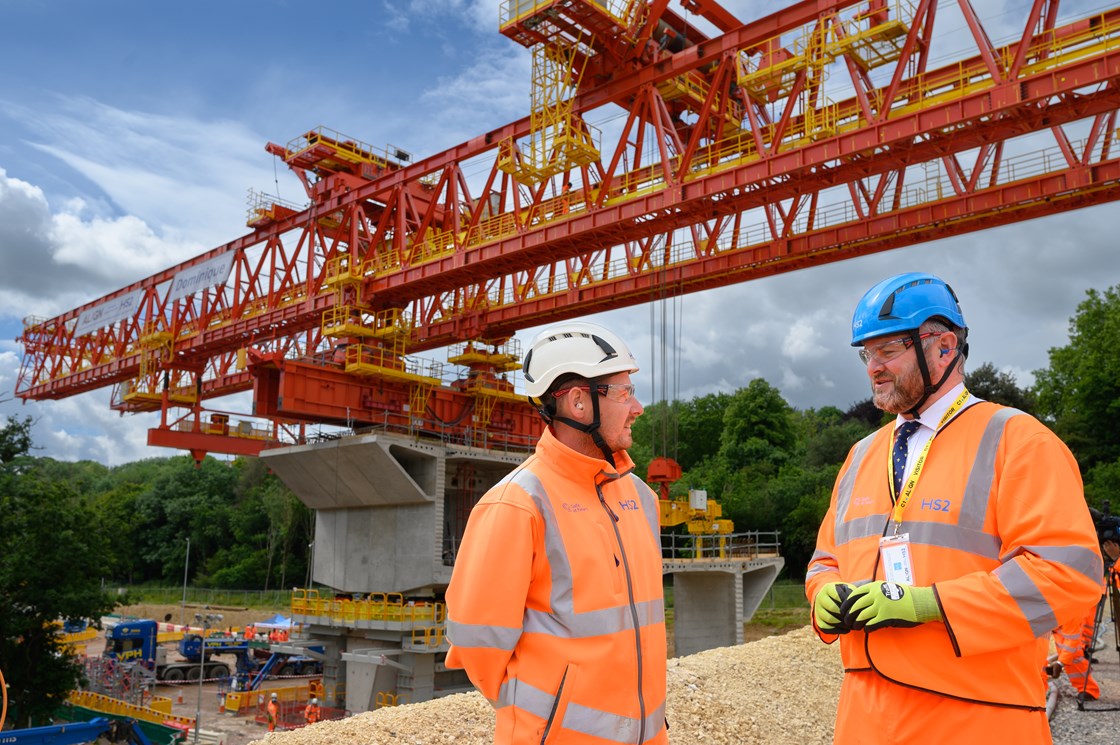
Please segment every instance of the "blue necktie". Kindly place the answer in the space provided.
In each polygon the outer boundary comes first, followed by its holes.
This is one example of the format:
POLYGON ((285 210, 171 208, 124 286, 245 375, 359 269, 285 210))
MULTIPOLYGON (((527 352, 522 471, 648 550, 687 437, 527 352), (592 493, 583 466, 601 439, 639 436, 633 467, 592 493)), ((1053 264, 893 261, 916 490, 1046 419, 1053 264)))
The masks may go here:
POLYGON ((921 425, 917 420, 908 420, 898 427, 896 431, 892 457, 893 463, 894 495, 898 495, 902 488, 908 453, 908 441, 910 437, 921 425))

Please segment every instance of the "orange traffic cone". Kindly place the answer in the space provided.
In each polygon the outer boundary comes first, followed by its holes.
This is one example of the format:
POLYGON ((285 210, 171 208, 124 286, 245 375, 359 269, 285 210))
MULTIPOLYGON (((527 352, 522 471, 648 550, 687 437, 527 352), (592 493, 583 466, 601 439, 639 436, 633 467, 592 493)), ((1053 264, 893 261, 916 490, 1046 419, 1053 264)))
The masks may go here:
POLYGON ((220 714, 225 712, 225 705, 226 697, 224 693, 219 696, 219 706, 218 710, 220 714))

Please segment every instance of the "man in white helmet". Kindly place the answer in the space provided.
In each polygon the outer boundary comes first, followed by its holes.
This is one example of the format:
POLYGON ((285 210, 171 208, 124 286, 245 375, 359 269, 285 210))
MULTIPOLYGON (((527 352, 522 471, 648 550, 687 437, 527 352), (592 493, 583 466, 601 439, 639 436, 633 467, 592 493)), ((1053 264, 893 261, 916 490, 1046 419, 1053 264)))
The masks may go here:
POLYGON ((275 731, 279 717, 279 706, 277 693, 274 692, 270 694, 270 700, 266 707, 266 714, 268 730, 270 732, 275 731))
POLYGON ((304 711, 304 717, 307 724, 314 724, 321 720, 322 716, 321 708, 317 697, 312 697, 309 702, 304 711))
POLYGON ((633 473, 634 464, 625 450, 632 444, 631 425, 642 412, 630 377, 639 367, 624 341, 595 323, 569 322, 543 331, 532 343, 524 362, 527 395, 548 424, 532 456, 489 491, 472 510, 447 593, 449 650, 446 665, 465 669, 472 682, 496 709, 495 745, 550 742, 665 744, 666 654, 658 505, 654 492, 633 473))

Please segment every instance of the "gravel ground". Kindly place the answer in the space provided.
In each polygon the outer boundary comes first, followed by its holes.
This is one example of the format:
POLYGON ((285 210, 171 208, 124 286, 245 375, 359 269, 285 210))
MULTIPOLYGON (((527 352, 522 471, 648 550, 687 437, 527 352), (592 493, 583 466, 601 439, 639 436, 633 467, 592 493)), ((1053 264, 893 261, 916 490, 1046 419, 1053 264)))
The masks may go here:
MULTIPOLYGON (((781 745, 825 745, 831 741, 832 722, 842 674, 837 649, 820 643, 807 626, 787 634, 669 660, 667 714, 673 743, 713 745, 741 745, 749 743, 781 745), (780 675, 776 674, 775 661, 780 661, 780 675)), ((492 709, 478 693, 468 693, 417 704, 377 710, 336 722, 325 722, 290 732, 274 733, 259 741, 263 745, 371 745, 385 743, 396 745, 490 745, 495 718, 492 709)))
POLYGON ((1079 709, 1073 689, 1063 677, 1060 688, 1061 694, 1058 706, 1051 720, 1051 728, 1055 745, 1120 745, 1120 647, 1111 622, 1106 621, 1103 635, 1104 647, 1095 653, 1096 662, 1091 665, 1091 673, 1101 689, 1101 698, 1097 701, 1084 703, 1079 709))
MULTIPOLYGON (((671 742, 683 745, 825 745, 831 742, 833 718, 842 675, 837 647, 821 644, 807 626, 787 634, 669 660, 667 705, 671 742)), ((493 711, 480 695, 470 692, 427 702, 364 713, 344 720, 266 736, 253 745, 440 745, 489 745, 492 741, 493 711)), ((1116 651, 1110 624, 1105 637, 1107 647, 1099 651, 1092 671, 1102 689, 1102 698, 1079 709, 1067 680, 1051 723, 1055 745, 1120 745, 1120 652, 1116 651)))

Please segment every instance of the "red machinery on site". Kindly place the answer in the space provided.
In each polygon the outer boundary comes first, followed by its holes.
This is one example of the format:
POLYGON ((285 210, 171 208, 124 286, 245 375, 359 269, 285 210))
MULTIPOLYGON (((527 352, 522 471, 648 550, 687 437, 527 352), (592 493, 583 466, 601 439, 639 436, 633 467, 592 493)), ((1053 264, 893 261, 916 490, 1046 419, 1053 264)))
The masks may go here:
POLYGON ((23 399, 55 399, 114 385, 113 406, 123 412, 162 411, 150 445, 250 455, 273 443, 299 441, 308 423, 405 430, 504 448, 536 437, 539 423, 516 389, 519 329, 1115 200, 1120 196, 1116 116, 1120 101, 1120 8, 1060 21, 1059 0, 1034 0, 1011 42, 993 45, 968 0, 807 0, 745 25, 712 0, 681 0, 682 13, 663 0, 506 0, 500 7, 500 31, 533 53, 533 96, 530 116, 419 160, 394 147, 378 148, 320 127, 267 151, 284 160, 305 185, 309 203, 297 206, 261 196, 250 206, 248 235, 52 319, 27 318, 20 340, 26 349, 15 393, 23 399), (203 410, 208 399, 252 390, 252 420, 203 410), (446 346, 454 375, 413 355, 446 346), (608 139, 593 124, 620 110, 626 114, 608 139), (937 35, 937 21, 953 16, 960 30, 937 35), (967 40, 972 50, 947 59, 949 51, 967 40))

